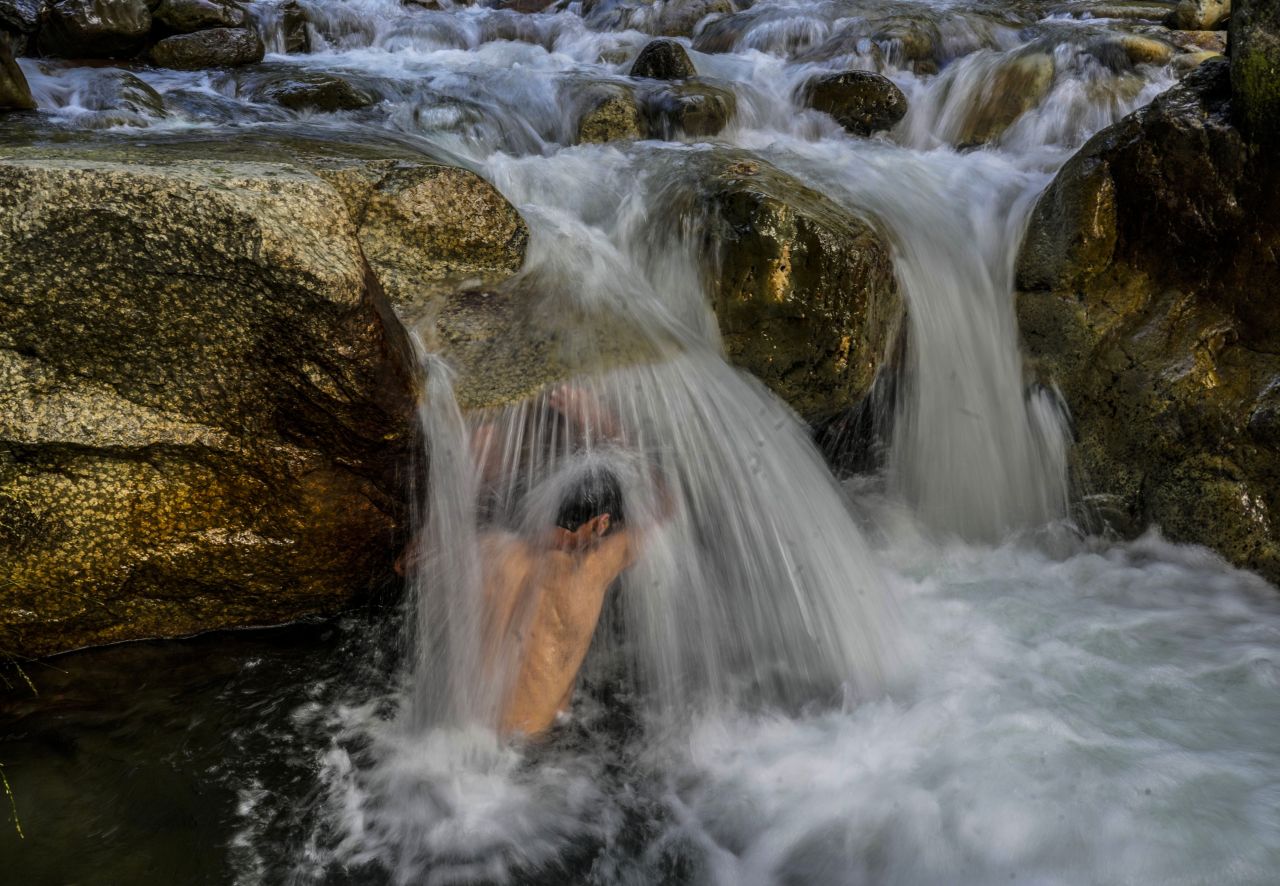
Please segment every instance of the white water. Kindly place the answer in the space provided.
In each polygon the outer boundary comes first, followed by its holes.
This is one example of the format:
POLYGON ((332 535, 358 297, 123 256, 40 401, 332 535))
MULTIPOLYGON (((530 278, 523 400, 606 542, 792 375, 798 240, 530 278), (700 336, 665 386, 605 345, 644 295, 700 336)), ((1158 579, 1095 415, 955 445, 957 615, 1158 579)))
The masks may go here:
MULTIPOLYGON (((270 65, 338 72, 383 100, 365 111, 298 115, 252 101, 249 73, 135 72, 163 95, 166 114, 126 121, 155 130, 294 122, 329 128, 337 140, 366 127, 407 132, 470 160, 522 209, 534 235, 525 274, 554 289, 547 307, 608 314, 676 359, 588 380, 632 425, 631 447, 674 494, 676 508, 621 591, 622 642, 599 642, 574 707, 575 726, 552 747, 521 754, 470 724, 495 703, 476 679, 476 479, 467 466, 466 437, 477 425, 454 412, 437 369, 424 422, 432 441, 431 549, 446 557, 416 579, 426 605, 410 633, 433 639, 394 698, 294 715, 332 731, 333 745, 317 763, 323 814, 286 852, 292 882, 340 882, 352 870, 374 882, 683 882, 729 884, 1271 883, 1280 863, 1280 605, 1273 589, 1202 551, 1147 538, 1127 546, 1076 538, 1068 525, 1063 420, 1051 393, 1026 388, 1011 302, 1013 260, 1032 201, 1074 147, 1173 82, 1169 70, 1109 67, 1095 48, 1117 24, 1069 19, 1046 2, 993 10, 957 3, 757 2, 725 54, 692 53, 699 73, 735 91, 738 115, 717 141, 754 152, 877 225, 891 241, 910 332, 895 401, 882 416, 891 443, 883 472, 837 489, 790 414, 719 360, 695 229, 672 229, 657 201, 690 145, 571 146, 573 85, 583 78, 623 76, 646 34, 590 28, 572 11, 530 17, 475 8, 432 13, 382 0, 312 0, 315 55, 269 57, 270 65), (872 140, 848 138, 829 118, 794 106, 793 90, 813 72, 878 65, 905 90, 913 110, 891 135, 872 140), (1026 47, 1052 54, 1052 85, 992 146, 956 151, 965 116, 996 69, 1026 47), (883 33, 904 14, 938 27, 942 71, 917 73, 905 42, 883 33), (812 705, 808 684, 845 683, 845 700, 812 705)), ((104 125, 86 85, 94 72, 23 60, 38 101, 71 125, 104 125)), ((263 856, 260 801, 247 786, 240 844, 263 856)), ((241 882, 273 882, 258 863, 244 863, 241 882)), ((278 45, 268 4, 258 5, 269 45, 278 45)), ((560 461, 532 471, 554 487, 560 461)))

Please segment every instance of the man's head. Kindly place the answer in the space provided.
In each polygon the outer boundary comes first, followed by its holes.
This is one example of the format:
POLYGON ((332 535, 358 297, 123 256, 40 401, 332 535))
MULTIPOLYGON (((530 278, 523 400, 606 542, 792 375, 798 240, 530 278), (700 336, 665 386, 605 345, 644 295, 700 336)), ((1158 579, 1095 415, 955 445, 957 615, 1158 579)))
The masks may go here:
POLYGON ((590 468, 578 478, 563 498, 555 519, 555 532, 562 546, 578 546, 605 535, 624 523, 621 489, 613 472, 603 468, 590 468))

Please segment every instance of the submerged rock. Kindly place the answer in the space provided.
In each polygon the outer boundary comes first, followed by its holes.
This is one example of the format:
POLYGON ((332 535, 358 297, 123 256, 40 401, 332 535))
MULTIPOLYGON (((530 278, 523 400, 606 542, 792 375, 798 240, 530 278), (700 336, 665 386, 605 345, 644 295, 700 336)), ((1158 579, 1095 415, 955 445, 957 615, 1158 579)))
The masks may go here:
POLYGON ((0 112, 19 110, 34 110, 36 106, 24 74, 12 56, 6 44, 0 41, 0 112))
POLYGON ((179 70, 198 70, 216 67, 234 67, 261 61, 265 53, 265 48, 256 30, 245 28, 214 28, 191 33, 168 37, 155 44, 150 51, 151 60, 158 66, 179 70))
POLYGON ((667 39, 658 39, 646 44, 637 57, 630 71, 632 77, 662 80, 681 80, 691 78, 697 74, 694 66, 683 46, 675 41, 667 39))
POLYGON ((152 17, 175 33, 189 33, 212 28, 243 28, 249 22, 245 9, 230 0, 162 0, 153 8, 152 17))
POLYGON ((643 107, 646 132, 650 138, 670 140, 683 136, 694 138, 708 138, 719 134, 730 122, 736 110, 736 97, 731 90, 700 82, 683 82, 644 95, 643 107))
POLYGON ((708 17, 731 14, 736 10, 732 0, 582 0, 582 15, 590 26, 597 29, 621 30, 634 29, 651 35, 671 37, 692 36, 708 17))
POLYGON ((1052 88, 1055 72, 1055 64, 1052 56, 1044 52, 1035 52, 1011 57, 998 66, 988 82, 984 84, 970 112, 961 125, 955 140, 956 144, 966 146, 978 145, 996 141, 1025 113, 1038 105, 1052 88))
POLYGON ((578 118, 576 143, 605 143, 643 137, 643 122, 639 105, 632 90, 616 87, 607 87, 593 90, 585 99, 585 108, 578 118))
POLYGON ((1280 530, 1273 515, 1280 502, 1280 441, 1273 419, 1280 395, 1280 328, 1272 295, 1280 289, 1280 163, 1249 146, 1232 124, 1227 63, 1210 60, 1148 106, 1096 135, 1066 164, 1036 205, 1019 260, 1017 309, 1024 340, 1045 379, 1058 384, 1071 410, 1077 435, 1074 456, 1078 483, 1101 504, 1102 516, 1123 533, 1134 534, 1154 522, 1174 540, 1207 544, 1235 563, 1280 580, 1280 530))
POLYGON ((297 111, 305 110, 327 112, 358 109, 371 106, 379 100, 372 93, 359 89, 340 77, 328 73, 298 70, 272 77, 255 85, 251 92, 253 100, 269 102, 297 111))
POLYGON ((808 106, 831 115, 841 126, 852 133, 865 136, 892 128, 905 116, 907 109, 907 98, 894 83, 884 76, 866 71, 849 71, 835 74, 820 75, 809 80, 802 89, 800 99, 808 106))
POLYGON ((763 161, 740 152, 716 151, 688 156, 686 173, 695 176, 668 209, 704 231, 706 253, 715 265, 709 287, 724 346, 731 361, 755 375, 807 420, 818 422, 858 403, 869 391, 902 319, 903 307, 892 270, 888 245, 875 228, 763 161))
POLYGON ((71 58, 103 58, 131 56, 142 48, 152 25, 152 18, 146 0, 57 0, 46 8, 44 21, 39 31, 38 44, 42 54, 71 58))
POLYGON ((1252 139, 1271 145, 1280 143, 1280 4, 1272 0, 1237 0, 1230 24, 1231 81, 1234 113, 1239 124, 1252 139))

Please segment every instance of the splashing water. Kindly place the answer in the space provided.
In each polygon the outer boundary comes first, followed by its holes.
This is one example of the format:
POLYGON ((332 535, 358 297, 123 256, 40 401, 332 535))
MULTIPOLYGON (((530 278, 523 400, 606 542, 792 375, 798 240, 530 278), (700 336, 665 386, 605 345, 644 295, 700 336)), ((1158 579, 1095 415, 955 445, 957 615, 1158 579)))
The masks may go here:
POLYGON ((105 79, 125 71, 21 60, 39 104, 64 125, 149 133, 232 126, 306 127, 342 142, 389 131, 471 163, 523 211, 533 238, 515 292, 536 294, 538 315, 562 319, 574 383, 605 411, 572 429, 544 392, 506 408, 461 410, 448 366, 427 359, 421 425, 429 445, 405 632, 414 654, 386 694, 298 707, 278 743, 291 758, 313 754, 320 798, 304 816, 262 789, 261 771, 232 778, 242 800, 232 854, 239 883, 677 882, 730 884, 1269 883, 1280 860, 1279 609, 1272 588, 1201 551, 1147 538, 1126 546, 1076 538, 1066 528, 1065 421, 1052 393, 1026 385, 1012 307, 1013 263, 1032 201, 1076 146, 1174 82, 1170 68, 1129 64, 1113 48, 1125 25, 1041 3, 771 2, 704 22, 686 44, 701 77, 733 92, 738 112, 716 141, 755 154, 874 225, 890 242, 908 330, 878 429, 887 442, 881 473, 836 484, 795 415, 725 362, 708 300, 707 214, 672 211, 692 199, 678 171, 705 143, 573 145, 575 96, 586 82, 620 83, 665 5, 606 3, 529 15, 484 8, 421 9, 386 0, 303 0, 315 53, 285 56, 279 5, 252 6, 271 54, 260 70, 131 73, 157 96, 111 116, 105 79), (584 470, 603 467, 616 476, 633 525, 645 527, 644 554, 609 599, 573 704, 573 720, 547 745, 515 750, 488 730, 506 684, 483 641, 486 535, 539 532, 584 470), (794 98, 811 75, 850 68, 880 70, 906 93, 912 110, 889 135, 856 140, 794 98), (337 73, 378 101, 335 114, 287 111, 261 98, 261 77, 294 71, 337 73))

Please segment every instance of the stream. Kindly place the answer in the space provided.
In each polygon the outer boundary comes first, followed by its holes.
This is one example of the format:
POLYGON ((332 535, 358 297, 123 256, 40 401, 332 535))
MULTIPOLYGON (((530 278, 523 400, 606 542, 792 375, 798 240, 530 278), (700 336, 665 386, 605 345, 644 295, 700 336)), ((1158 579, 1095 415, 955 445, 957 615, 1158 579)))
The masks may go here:
MULTIPOLYGON (((1127 543, 1099 533, 1068 482, 1069 418, 1052 390, 1027 384, 1013 309, 1014 261, 1035 198, 1085 140, 1177 82, 1173 64, 1135 64, 1116 47, 1141 28, 1140 4, 962 0, 764 0, 683 40, 702 79, 733 94, 737 113, 718 136, 576 145, 572 100, 585 84, 622 83, 662 4, 565 3, 534 14, 474 7, 425 8, 389 0, 304 0, 313 52, 285 55, 279 5, 249 4, 269 51, 263 64, 226 72, 130 68, 161 100, 106 112, 96 95, 125 69, 21 58, 39 106, 57 126, 143 140, 258 128, 354 142, 377 133, 475 168, 522 211, 532 235, 522 278, 540 282, 548 312, 608 314, 663 359, 590 372, 578 380, 627 423, 627 448, 588 444, 586 457, 614 472, 637 519, 660 525, 610 601, 566 724, 539 746, 504 744, 477 722, 491 704, 475 660, 478 472, 465 455, 482 428, 497 428, 507 487, 487 491, 489 519, 523 497, 534 511, 584 455, 533 422, 539 402, 466 417, 453 404, 450 369, 429 355, 422 423, 433 457, 420 519, 431 555, 411 569, 405 599, 393 591, 335 622, 81 651, 29 667, 33 696, 15 670, 0 715, 0 753, 25 838, 0 828, 5 883, 451 884, 460 883, 725 884, 1268 884, 1280 869, 1280 600, 1273 586, 1200 548, 1167 543, 1156 530, 1127 543), (906 353, 877 425, 884 442, 874 471, 835 478, 795 413, 727 362, 707 300, 706 217, 687 211, 686 170, 705 153, 748 151, 875 226, 887 239, 906 306, 906 353), (876 69, 898 84, 911 108, 892 131, 861 139, 795 100, 815 73, 876 69), (286 110, 255 92, 267 77, 333 73, 377 100, 347 111, 286 110), (990 133, 990 84, 1018 65, 1027 95, 1010 123, 990 133)), ((584 350, 608 349, 585 333, 584 350)))

